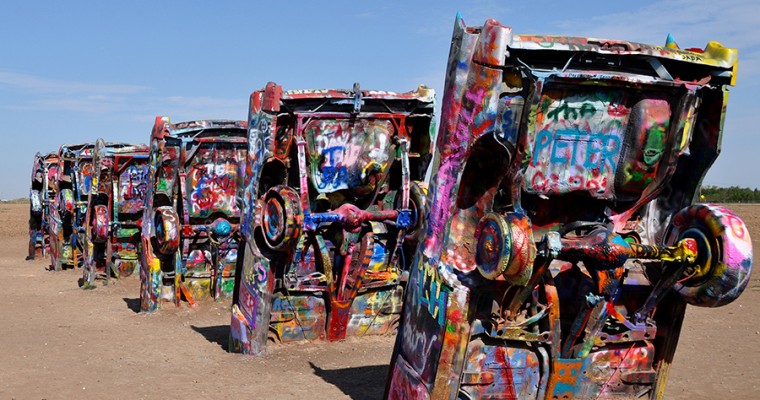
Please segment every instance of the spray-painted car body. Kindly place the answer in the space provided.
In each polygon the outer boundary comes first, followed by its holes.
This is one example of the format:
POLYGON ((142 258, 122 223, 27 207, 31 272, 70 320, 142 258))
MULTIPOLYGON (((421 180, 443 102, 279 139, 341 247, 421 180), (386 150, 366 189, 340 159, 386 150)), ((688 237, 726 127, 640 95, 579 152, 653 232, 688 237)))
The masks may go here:
POLYGON ((84 224, 87 208, 88 196, 92 186, 92 156, 94 144, 61 145, 58 153, 59 163, 55 185, 55 198, 52 202, 48 219, 49 223, 50 249, 52 268, 57 271, 65 266, 78 267, 82 261, 84 224))
POLYGON ((728 91, 736 72, 736 51, 712 42, 703 50, 681 50, 671 41, 664 47, 612 40, 555 36, 518 35, 491 19, 482 27, 466 27, 458 15, 454 30, 426 218, 413 264, 385 396, 393 399, 452 398, 558 399, 661 398, 678 339, 686 303, 715 307, 734 300, 748 283, 752 262, 751 240, 743 222, 725 207, 691 204, 702 179, 719 152, 728 91))
POLYGON ((95 144, 92 161, 93 174, 95 178, 89 195, 84 237, 85 241, 84 252, 83 287, 88 288, 94 287, 95 278, 103 278, 107 284, 111 277, 122 278, 139 272, 141 237, 140 227, 148 184, 148 163, 149 147, 143 144, 107 143, 102 139, 98 139, 95 144))
POLYGON ((430 157, 433 127, 434 91, 421 86, 415 91, 404 93, 360 90, 357 83, 352 90, 320 90, 286 91, 271 82, 264 89, 251 94, 249 116, 249 145, 243 225, 244 247, 239 260, 231 323, 231 351, 257 354, 264 351, 268 338, 277 342, 319 339, 336 340, 351 336, 394 332, 399 318, 403 291, 402 281, 416 241, 417 212, 425 190, 423 182, 430 157))
POLYGON ((148 312, 156 309, 161 299, 175 302, 178 307, 183 297, 192 305, 199 299, 210 296, 218 300, 232 295, 237 254, 238 230, 241 212, 240 201, 242 194, 247 145, 245 121, 203 120, 172 124, 167 117, 157 117, 151 134, 148 189, 142 223, 141 310, 148 312))
POLYGON ((48 231, 48 222, 51 200, 55 198, 55 180, 57 175, 58 161, 58 153, 49 153, 45 155, 37 153, 34 157, 31 180, 30 191, 29 250, 27 259, 34 259, 39 251, 42 257, 46 256, 49 250, 50 242, 48 231))

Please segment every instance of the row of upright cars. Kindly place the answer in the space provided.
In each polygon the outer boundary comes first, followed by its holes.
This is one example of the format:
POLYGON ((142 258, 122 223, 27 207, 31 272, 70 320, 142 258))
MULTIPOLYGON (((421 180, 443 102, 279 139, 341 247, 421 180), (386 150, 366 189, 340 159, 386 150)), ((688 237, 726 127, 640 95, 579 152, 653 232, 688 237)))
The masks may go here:
MULTIPOLYGON (((31 211, 41 211, 48 226, 53 267, 84 260, 84 287, 92 286, 96 279, 128 275, 140 268, 142 311, 154 311, 161 303, 231 297, 230 351, 259 354, 270 341, 316 340, 397 332, 386 389, 387 398, 533 398, 662 398, 687 303, 715 308, 735 300, 746 287, 752 267, 752 244, 745 223, 724 206, 692 204, 702 179, 719 152, 729 86, 736 81, 737 52, 712 41, 703 49, 680 49, 670 38, 665 46, 589 38, 519 34, 491 19, 481 27, 469 27, 457 16, 447 71, 440 128, 435 135, 433 91, 422 86, 408 94, 354 89, 286 91, 272 82, 250 96, 248 121, 197 121, 173 124, 165 117, 157 117, 148 147, 105 143, 62 147, 58 153, 36 158, 31 211)), ((34 232, 32 243, 46 241, 34 232)))
POLYGON ((146 187, 148 183, 147 175, 148 147, 144 145, 133 145, 122 143, 108 143, 99 138, 95 143, 62 145, 58 152, 45 155, 35 154, 33 167, 30 200, 31 208, 29 253, 28 258, 33 259, 38 252, 51 257, 51 269, 56 271, 69 267, 82 267, 84 271, 83 285, 91 288, 97 275, 104 278, 128 276, 139 271, 139 234, 146 187))
POLYGON ((422 86, 408 93, 362 90, 357 83, 351 90, 284 90, 272 82, 251 95, 249 121, 207 120, 172 123, 167 117, 156 117, 148 146, 106 142, 100 138, 93 144, 63 145, 57 154, 35 157, 32 187, 32 226, 29 252, 50 250, 52 270, 82 266, 82 287, 95 289, 97 281, 139 274, 141 279, 141 311, 153 312, 163 303, 194 303, 209 297, 219 300, 234 297, 232 336, 235 351, 260 353, 269 337, 279 342, 309 339, 341 339, 347 336, 390 333, 396 328, 401 310, 404 274, 412 260, 426 188, 424 179, 430 159, 434 132, 434 91, 422 86))

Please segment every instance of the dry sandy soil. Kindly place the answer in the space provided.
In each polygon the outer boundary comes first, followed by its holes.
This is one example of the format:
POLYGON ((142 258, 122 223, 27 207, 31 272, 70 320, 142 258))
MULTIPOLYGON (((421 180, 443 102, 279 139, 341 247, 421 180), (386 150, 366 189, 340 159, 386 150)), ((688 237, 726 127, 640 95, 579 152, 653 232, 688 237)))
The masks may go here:
MULTIPOLYGON (((145 398, 191 398, 376 399, 381 397, 393 344, 391 337, 354 339, 336 343, 306 343, 273 348, 262 358, 226 353, 229 319, 228 304, 207 302, 195 309, 166 307, 151 315, 139 314, 138 278, 125 279, 117 284, 86 292, 77 287, 81 271, 48 272, 49 260, 24 261, 26 249, 28 205, 4 205, 0 206, 0 319, 0 399, 145 398)), ((738 301, 719 309, 689 308, 666 392, 666 399, 758 399, 760 393, 760 273, 756 273, 749 287, 738 301)), ((760 206, 733 205, 734 209, 750 227, 756 249, 760 249, 760 206)))

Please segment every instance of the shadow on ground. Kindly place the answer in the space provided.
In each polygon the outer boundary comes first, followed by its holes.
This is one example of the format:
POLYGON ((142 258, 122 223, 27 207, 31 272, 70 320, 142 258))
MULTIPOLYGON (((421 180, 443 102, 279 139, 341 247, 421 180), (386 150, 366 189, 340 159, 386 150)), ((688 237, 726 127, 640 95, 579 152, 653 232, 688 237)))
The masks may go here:
POLYGON ((222 325, 202 327, 191 325, 192 329, 202 335, 207 340, 212 343, 218 344, 224 351, 228 351, 230 329, 229 325, 222 325))
POLYGON ((140 298, 123 298, 124 302, 126 303, 127 307, 135 313, 139 313, 140 311, 140 298))
POLYGON ((383 396, 389 365, 382 365, 366 366, 329 370, 320 368, 312 362, 309 363, 315 374, 326 382, 335 386, 352 399, 359 400, 379 399, 383 396))

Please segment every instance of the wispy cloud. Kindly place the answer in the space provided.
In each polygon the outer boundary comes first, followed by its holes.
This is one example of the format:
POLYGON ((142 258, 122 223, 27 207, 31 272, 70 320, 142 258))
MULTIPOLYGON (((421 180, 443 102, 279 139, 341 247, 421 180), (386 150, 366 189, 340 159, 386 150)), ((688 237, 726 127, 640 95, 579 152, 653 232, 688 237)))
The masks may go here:
MULTIPOLYGON (((648 5, 630 7, 631 11, 608 13, 591 7, 582 18, 567 18, 556 21, 546 21, 546 26, 541 33, 596 37, 628 40, 654 44, 664 44, 667 34, 672 33, 681 47, 702 47, 712 40, 722 42, 725 46, 739 48, 738 85, 743 86, 760 85, 760 19, 760 3, 756 0, 726 0, 719 2, 712 0, 662 0, 648 5)), ((481 0, 469 4, 463 13, 463 17, 468 25, 478 26, 488 18, 495 18, 509 22, 506 17, 512 12, 503 2, 491 0, 481 0)), ((416 31, 423 35, 451 35, 451 26, 444 24, 433 26, 422 26, 416 31)), ((431 71, 423 76, 423 81, 442 89, 444 73, 440 70, 431 71)))
POLYGON ((238 107, 242 101, 239 99, 226 99, 210 97, 201 97, 179 96, 171 96, 166 98, 166 102, 173 106, 180 105, 185 107, 197 109, 216 108, 238 107))
POLYGON ((354 17, 359 18, 372 18, 376 16, 376 13, 371 11, 364 11, 366 12, 362 12, 354 14, 354 17))
POLYGON ((148 90, 149 88, 144 86, 121 84, 106 84, 75 81, 59 80, 45 78, 27 74, 5 71, 0 71, 0 86, 4 86, 28 92, 41 93, 70 93, 99 95, 134 94, 148 90))
POLYGON ((183 119, 212 118, 238 118, 246 115, 247 98, 236 99, 179 95, 155 96, 155 90, 147 86, 60 80, 23 73, 4 71, 0 71, 0 93, 8 92, 11 96, 0 96, 0 109, 15 111, 58 111, 80 113, 112 114, 114 118, 145 119, 145 115, 152 115, 150 121, 156 113, 183 119), (7 99, 14 99, 11 104, 7 99))
POLYGON ((682 48, 696 47, 701 49, 710 41, 717 41, 726 46, 739 49, 739 84, 755 86, 760 75, 760 23, 757 18, 760 13, 760 3, 755 0, 728 0, 717 2, 710 0, 664 0, 624 12, 595 15, 591 12, 587 18, 563 20, 556 23, 558 31, 549 33, 617 39, 664 45, 667 34, 671 33, 682 48))
POLYGON ((144 86, 123 84, 101 83, 54 79, 23 73, 0 70, 0 92, 11 94, 2 96, 6 100, 0 103, 0 108, 8 110, 21 111, 60 111, 90 113, 108 113, 126 109, 130 103, 130 99, 148 92, 151 88, 144 86), (8 99, 13 99, 13 103, 8 103, 8 99))
POLYGON ((65 111, 83 113, 104 113, 115 112, 124 109, 126 103, 124 99, 110 98, 99 96, 86 96, 82 97, 53 98, 35 99, 14 104, 0 105, 0 107, 8 110, 25 111, 65 111))
POLYGON ((556 33, 609 38, 622 38, 628 40, 659 44, 664 44, 667 33, 672 33, 681 47, 703 47, 709 39, 719 41, 730 47, 745 48, 753 48, 760 45, 760 25, 757 18, 760 13, 760 3, 755 0, 727 0, 719 2, 708 0, 664 0, 627 12, 592 15, 584 19, 560 21, 556 24, 562 31, 556 33))
POLYGON ((199 96, 168 96, 170 97, 149 99, 148 102, 151 108, 160 114, 171 117, 175 121, 179 121, 206 118, 247 119, 248 98, 233 99, 199 96))

